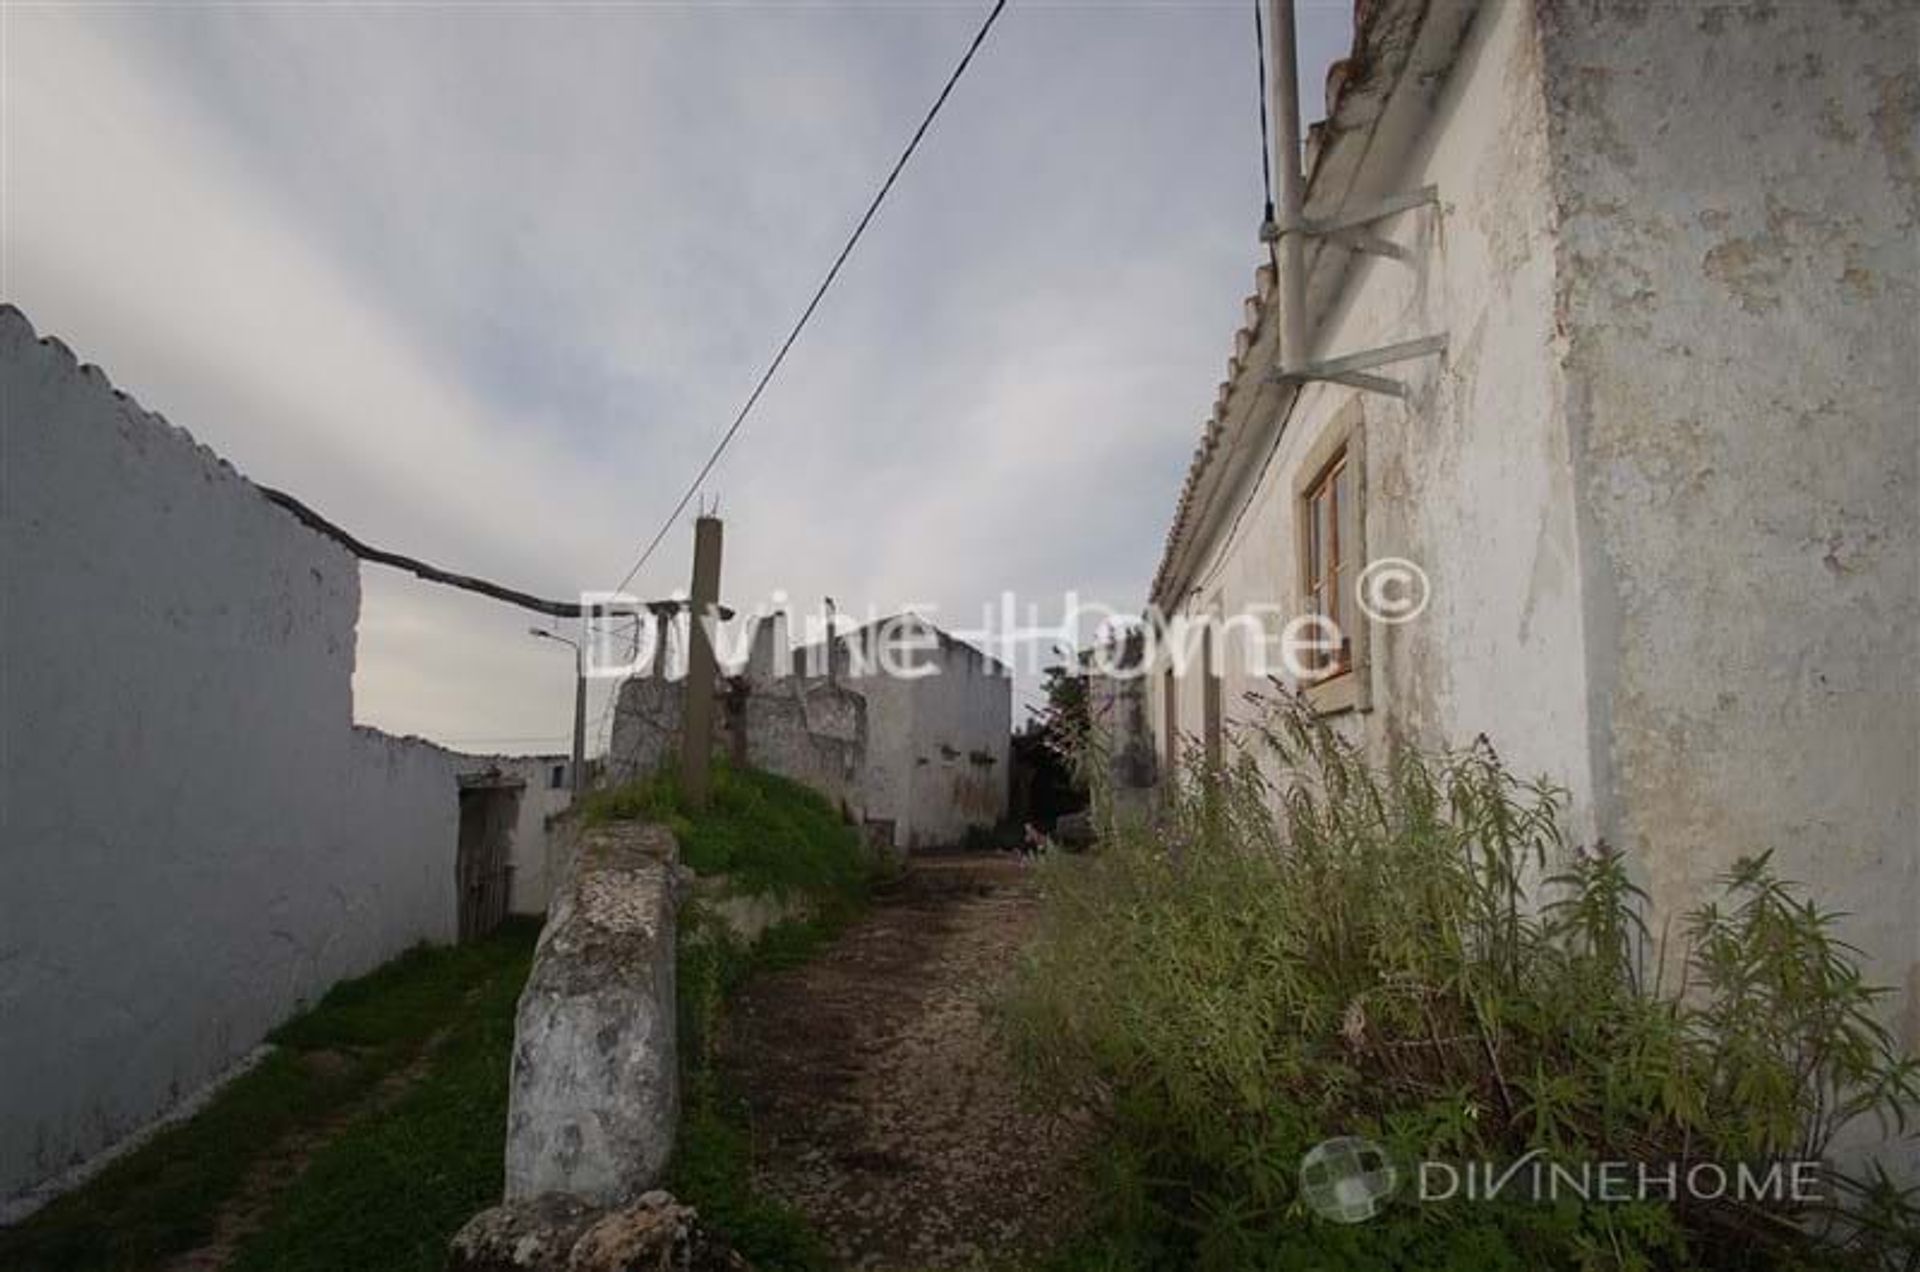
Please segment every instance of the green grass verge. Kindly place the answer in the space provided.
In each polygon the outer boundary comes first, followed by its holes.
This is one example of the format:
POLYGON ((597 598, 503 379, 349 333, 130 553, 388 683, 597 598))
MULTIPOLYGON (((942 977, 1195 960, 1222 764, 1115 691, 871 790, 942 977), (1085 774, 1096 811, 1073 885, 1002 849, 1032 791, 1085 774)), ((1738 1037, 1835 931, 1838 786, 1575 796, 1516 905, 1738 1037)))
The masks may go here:
POLYGON ((503 1157, 516 1002, 529 970, 537 926, 529 924, 498 943, 499 962, 473 985, 432 1056, 429 1071, 377 1116, 359 1119, 322 1150, 274 1208, 263 1231, 241 1247, 233 1272, 326 1272, 349 1267, 364 1272, 434 1272, 444 1266, 449 1238, 472 1215, 498 1202, 503 1188, 503 1157))
MULTIPOLYGON (((526 972, 538 925, 515 921, 489 940, 468 946, 414 949, 365 977, 337 985, 312 1009, 271 1034, 278 1048, 256 1067, 227 1086, 197 1116, 163 1133, 16 1227, 0 1230, 0 1268, 27 1270, 147 1269, 209 1240, 220 1206, 239 1192, 249 1173, 287 1135, 323 1125, 368 1095, 381 1079, 413 1060, 436 1030, 453 1023, 425 1088, 456 1068, 482 1018, 502 1024, 510 1040, 514 999, 526 972)), ((311 1264, 251 1262, 251 1267, 438 1267, 448 1230, 435 1238, 433 1261, 395 1262, 324 1254, 311 1264)), ((503 1111, 487 1129, 492 1179, 472 1206, 464 1199, 473 1189, 449 1179, 430 1184, 461 1195, 462 1219, 497 1192, 503 1111)), ((277 1207, 261 1240, 274 1238, 284 1215, 311 1205, 312 1170, 277 1207)), ((350 1226, 372 1228, 401 1209, 393 1195, 354 1217, 350 1226)), ((496 1034, 483 1045, 497 1045, 499 1078, 493 1102, 504 1111, 507 1046, 496 1034)), ((316 1171, 365 1128, 351 1128, 313 1163, 316 1171)), ((425 1231, 417 1190, 407 1199, 405 1224, 425 1231)), ((400 1121, 404 1104, 379 1121, 384 1128, 400 1121)), ((468 1109, 463 1118, 485 1121, 485 1109, 468 1109)), ((452 1214, 455 1202, 425 1212, 452 1214)), ((424 1097, 421 1090, 405 1098, 408 1105, 424 1097)))
POLYGON ((594 793, 584 804, 585 824, 615 820, 649 820, 667 825, 677 835, 682 862, 700 874, 727 874, 739 891, 822 896, 863 892, 870 867, 859 833, 833 804, 810 788, 777 775, 716 762, 709 807, 695 815, 689 809, 670 770, 611 791, 594 793))

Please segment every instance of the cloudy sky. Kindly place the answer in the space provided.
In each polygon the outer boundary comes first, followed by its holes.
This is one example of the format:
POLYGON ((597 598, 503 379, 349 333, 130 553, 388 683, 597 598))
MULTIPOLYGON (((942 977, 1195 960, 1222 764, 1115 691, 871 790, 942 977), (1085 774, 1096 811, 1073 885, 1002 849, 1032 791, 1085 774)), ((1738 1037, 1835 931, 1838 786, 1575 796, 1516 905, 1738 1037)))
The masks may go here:
MULTIPOLYGON (((0 292, 130 392, 264 483, 284 487, 367 541, 556 598, 616 585, 726 426, 983 17, 987 6, 402 5, 14 5, 4 7, 4 259, 0 292)), ((1014 0, 818 314, 708 485, 726 521, 725 599, 751 609, 779 590, 804 610, 827 594, 852 613, 914 606, 961 630, 1006 589, 1053 610, 1068 588, 1128 609, 1139 606, 1258 259, 1259 149, 1251 5, 1048 5, 1014 0)), ((525 634, 531 615, 367 566, 355 685, 359 720, 479 750, 565 749, 572 704, 568 651, 525 634)), ((1303 94, 1315 119, 1324 67, 1350 40, 1348 4, 1303 4, 1303 94)), ((686 584, 691 524, 676 528, 631 589, 655 597, 686 584)))

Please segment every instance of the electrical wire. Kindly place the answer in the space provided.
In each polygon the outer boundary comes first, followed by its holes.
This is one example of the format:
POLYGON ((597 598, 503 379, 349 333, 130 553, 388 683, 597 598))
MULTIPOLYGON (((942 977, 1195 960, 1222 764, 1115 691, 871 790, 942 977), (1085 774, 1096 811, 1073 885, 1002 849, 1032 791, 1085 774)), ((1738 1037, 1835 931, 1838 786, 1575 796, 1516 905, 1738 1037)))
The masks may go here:
POLYGON ((1258 92, 1261 151, 1261 170, 1264 198, 1264 225, 1272 225, 1275 221, 1275 207, 1273 197, 1267 92, 1266 43, 1262 13, 1263 0, 1253 0, 1257 66, 1259 79, 1258 92))
POLYGON ((733 420, 674 507, 614 591, 623 591, 659 546, 733 440, 808 323, 906 165, 1008 2, 997 0, 965 52, 866 209, 812 297, 733 420))

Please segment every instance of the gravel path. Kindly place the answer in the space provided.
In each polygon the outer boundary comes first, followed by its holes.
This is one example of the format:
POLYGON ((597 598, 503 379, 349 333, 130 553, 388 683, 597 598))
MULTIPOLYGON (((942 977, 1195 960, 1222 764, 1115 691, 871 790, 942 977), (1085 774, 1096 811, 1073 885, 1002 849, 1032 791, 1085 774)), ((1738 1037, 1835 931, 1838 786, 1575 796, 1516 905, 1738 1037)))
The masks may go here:
POLYGON ((901 1270, 964 1267, 1013 1259, 1022 1251, 1043 1247, 1072 1221, 1075 1201, 1068 1162, 1079 1139, 1075 1124, 1022 1105, 985 1010, 1030 928, 1036 902, 1029 870, 1015 857, 994 855, 926 858, 825 954, 792 971, 755 978, 734 1010, 720 1059, 736 1089, 747 1094, 757 1144, 756 1186, 802 1210, 848 1268, 901 1270))

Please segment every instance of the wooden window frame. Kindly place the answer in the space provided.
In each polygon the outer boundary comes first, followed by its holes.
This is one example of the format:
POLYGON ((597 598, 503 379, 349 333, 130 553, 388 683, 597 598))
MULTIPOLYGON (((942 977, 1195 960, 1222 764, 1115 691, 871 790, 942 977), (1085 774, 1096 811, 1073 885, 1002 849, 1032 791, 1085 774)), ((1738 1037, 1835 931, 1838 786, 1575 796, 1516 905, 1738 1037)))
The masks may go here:
POLYGON ((1343 467, 1347 475, 1355 543, 1340 543, 1337 504, 1329 520, 1336 540, 1332 583, 1337 598, 1331 612, 1347 641, 1344 659, 1335 668, 1301 684, 1302 693, 1315 711, 1324 715, 1372 709, 1370 627, 1355 601, 1354 586, 1367 558, 1367 473, 1363 406, 1357 395, 1335 411, 1299 464, 1294 492, 1299 613, 1327 613, 1321 586, 1316 587, 1313 518, 1316 498, 1343 467))

